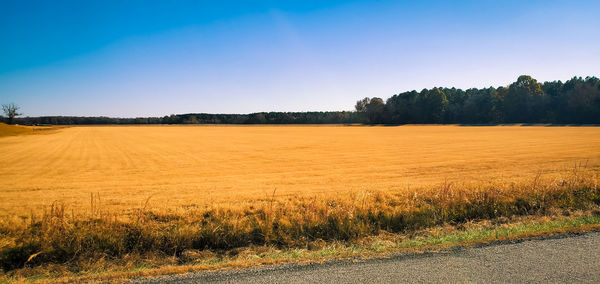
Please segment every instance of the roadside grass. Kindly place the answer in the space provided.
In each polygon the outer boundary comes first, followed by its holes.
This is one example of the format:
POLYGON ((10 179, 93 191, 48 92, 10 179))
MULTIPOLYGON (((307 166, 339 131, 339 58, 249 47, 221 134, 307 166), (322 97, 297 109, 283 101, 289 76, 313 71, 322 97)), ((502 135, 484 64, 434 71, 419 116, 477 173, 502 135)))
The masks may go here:
POLYGON ((0 280, 13 281, 110 278, 131 277, 212 269, 240 268, 254 265, 298 261, 314 261, 359 255, 363 257, 406 250, 438 248, 573 230, 597 230, 599 222, 600 190, 598 172, 584 167, 577 167, 564 176, 547 180, 537 176, 530 182, 481 184, 456 186, 451 183, 443 183, 436 187, 387 191, 366 191, 343 196, 277 198, 275 193, 261 201, 236 206, 199 208, 176 212, 150 209, 147 203, 132 215, 124 216, 102 207, 93 194, 90 199, 90 212, 69 212, 64 204, 55 201, 41 216, 32 215, 28 218, 7 218, 0 221, 0 280))
POLYGON ((384 234, 365 238, 352 242, 337 242, 325 243, 321 248, 293 248, 281 249, 273 246, 261 247, 254 246, 245 248, 235 255, 221 254, 212 256, 208 259, 199 259, 180 264, 173 260, 159 263, 146 260, 134 264, 112 263, 108 265, 76 273, 69 272, 53 273, 42 267, 33 268, 27 273, 6 274, 0 276, 1 282, 66 282, 95 281, 123 282, 133 278, 148 277, 182 273, 237 269, 267 265, 291 263, 302 265, 339 260, 357 261, 363 259, 393 257, 399 253, 407 255, 436 252, 442 252, 454 247, 468 247, 512 240, 520 240, 572 233, 581 233, 600 230, 600 210, 594 210, 570 212, 571 216, 562 215, 534 217, 517 217, 510 220, 502 220, 502 225, 488 220, 466 224, 462 226, 439 226, 406 234, 384 234))
POLYGON ((474 228, 447 234, 434 234, 412 238, 397 244, 397 247, 404 248, 419 248, 434 247, 452 245, 469 245, 485 243, 492 241, 497 241, 528 237, 543 236, 550 234, 556 234, 572 232, 581 232, 600 229, 600 215, 597 210, 589 215, 569 218, 569 217, 546 221, 547 218, 541 218, 537 220, 529 222, 521 222, 514 224, 508 224, 500 226, 496 226, 480 228, 474 228))

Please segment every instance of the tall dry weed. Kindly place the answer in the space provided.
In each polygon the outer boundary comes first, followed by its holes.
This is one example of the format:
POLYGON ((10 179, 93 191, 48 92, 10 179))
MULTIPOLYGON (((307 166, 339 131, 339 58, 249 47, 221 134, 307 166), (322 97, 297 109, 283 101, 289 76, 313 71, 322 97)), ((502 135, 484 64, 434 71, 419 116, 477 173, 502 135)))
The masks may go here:
POLYGON ((540 174, 534 177, 531 182, 519 183, 500 182, 485 184, 459 184, 445 182, 436 187, 402 189, 391 191, 367 191, 353 192, 346 195, 326 194, 311 196, 277 196, 276 190, 264 199, 256 202, 227 206, 198 207, 180 211, 152 208, 150 199, 146 200, 133 216, 124 216, 110 210, 102 204, 99 194, 90 196, 90 213, 76 212, 69 214, 66 205, 58 202, 50 205, 41 216, 32 216, 27 220, 0 223, 0 265, 4 271, 45 264, 81 263, 96 259, 111 260, 127 258, 133 255, 159 257, 178 257, 188 249, 220 251, 251 245, 269 245, 285 247, 303 247, 316 240, 335 241, 348 241, 385 232, 402 233, 443 224, 460 224, 474 220, 525 215, 540 215, 556 209, 567 210, 584 209, 600 205, 600 189, 598 185, 598 173, 578 164, 573 171, 558 178, 545 178, 540 174))

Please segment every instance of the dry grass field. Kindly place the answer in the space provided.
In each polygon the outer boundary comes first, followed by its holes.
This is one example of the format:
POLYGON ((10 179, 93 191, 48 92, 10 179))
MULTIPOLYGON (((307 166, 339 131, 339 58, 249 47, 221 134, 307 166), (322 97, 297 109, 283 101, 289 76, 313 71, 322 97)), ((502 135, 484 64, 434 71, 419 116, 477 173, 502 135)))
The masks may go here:
POLYGON ((0 215, 29 215, 31 211, 37 212, 54 201, 64 202, 71 210, 87 210, 90 206, 90 193, 98 194, 103 206, 126 212, 142 206, 149 199, 152 207, 188 208, 208 204, 230 204, 262 199, 275 193, 277 197, 323 194, 338 194, 368 190, 400 190, 412 187, 424 187, 446 182, 506 182, 529 179, 538 174, 549 175, 570 170, 577 163, 586 163, 590 169, 600 166, 600 127, 499 126, 495 127, 431 126, 371 127, 326 126, 100 126, 64 128, 48 135, 25 135, 0 138, 0 215))
MULTIPOLYGON (((209 268, 234 257, 242 266, 257 258, 268 262, 276 250, 310 250, 319 255, 341 243, 345 246, 359 245, 363 240, 392 234, 402 239, 423 230, 448 227, 456 231, 475 222, 488 222, 500 226, 513 219, 529 220, 579 215, 584 221, 566 222, 564 226, 597 226, 600 206, 600 127, 501 126, 495 127, 429 126, 120 126, 74 127, 44 131, 45 135, 21 135, 9 126, 0 129, 11 134, 0 139, 0 269, 0 280, 83 275, 107 271, 118 271, 163 267, 163 271, 179 271, 178 265, 198 265, 209 268), (251 258, 240 251, 251 251, 251 258)), ((465 231, 465 238, 478 238, 465 231)), ((337 255, 336 249, 325 254, 337 255)))
POLYGON ((54 126, 55 127, 45 126, 28 126, 12 125, 8 125, 4 123, 0 123, 0 137, 20 135, 35 134, 44 134, 51 133, 55 130, 61 128, 54 126))

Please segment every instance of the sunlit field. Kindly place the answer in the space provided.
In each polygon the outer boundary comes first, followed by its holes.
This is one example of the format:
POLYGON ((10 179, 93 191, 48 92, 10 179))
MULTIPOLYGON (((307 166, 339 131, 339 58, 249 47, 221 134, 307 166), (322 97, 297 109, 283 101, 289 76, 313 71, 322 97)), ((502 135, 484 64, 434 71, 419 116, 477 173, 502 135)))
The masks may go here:
POLYGON ((247 259, 242 253, 234 259, 244 266, 254 258, 270 259, 269 253, 258 252, 280 249, 320 249, 325 244, 360 242, 366 238, 396 234, 405 236, 423 230, 449 225, 456 229, 475 221, 502 222, 508 218, 540 218, 562 216, 597 216, 600 203, 600 127, 502 126, 492 127, 431 126, 108 126, 104 127, 75 127, 25 133, 0 138, 0 232, 0 267, 12 277, 27 277, 39 275, 74 275, 81 272, 94 273, 100 269, 121 270, 186 264, 213 265, 246 249, 262 255, 247 259))
POLYGON ((103 207, 126 213, 144 206, 156 208, 184 208, 218 204, 236 204, 273 196, 283 197, 349 194, 366 190, 401 191, 409 188, 433 186, 444 182, 461 183, 514 182, 524 179, 530 180, 537 175, 549 176, 572 169, 575 164, 584 164, 593 169, 600 165, 600 127, 501 126, 491 127, 438 126, 397 126, 393 127, 341 126, 107 126, 103 127, 74 127, 62 129, 47 135, 25 135, 0 138, 0 214, 23 215, 38 212, 55 201, 63 202, 69 210, 81 211, 90 209, 90 195, 94 194, 103 207))

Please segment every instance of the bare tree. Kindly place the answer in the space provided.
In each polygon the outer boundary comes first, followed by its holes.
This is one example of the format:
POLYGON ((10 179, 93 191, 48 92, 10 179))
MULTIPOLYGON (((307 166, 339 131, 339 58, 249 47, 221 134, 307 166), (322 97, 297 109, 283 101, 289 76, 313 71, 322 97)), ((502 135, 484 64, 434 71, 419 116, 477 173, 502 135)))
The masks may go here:
POLYGON ((20 108, 20 107, 13 103, 8 103, 10 104, 4 104, 2 105, 2 109, 4 113, 8 119, 8 123, 11 124, 12 124, 15 117, 18 116, 22 115, 22 113, 18 113, 18 111, 20 108))

